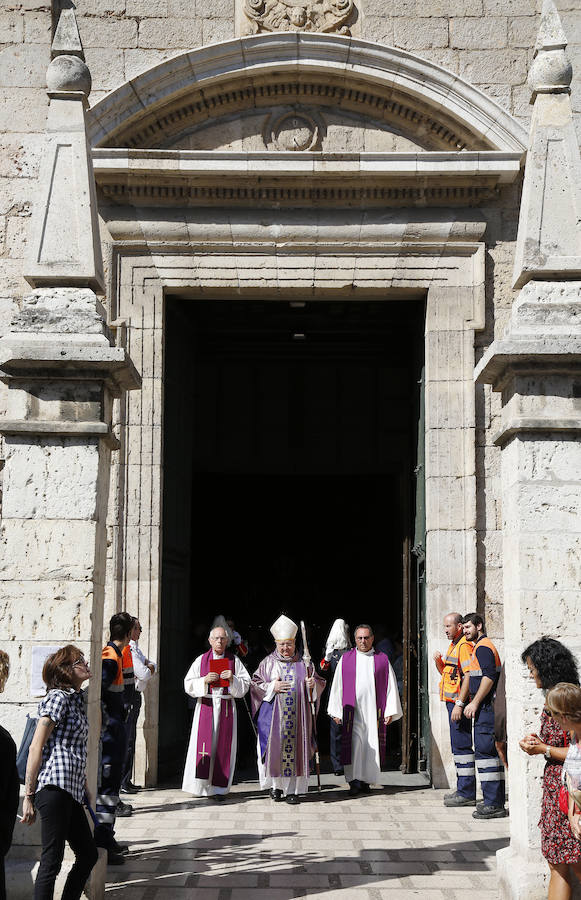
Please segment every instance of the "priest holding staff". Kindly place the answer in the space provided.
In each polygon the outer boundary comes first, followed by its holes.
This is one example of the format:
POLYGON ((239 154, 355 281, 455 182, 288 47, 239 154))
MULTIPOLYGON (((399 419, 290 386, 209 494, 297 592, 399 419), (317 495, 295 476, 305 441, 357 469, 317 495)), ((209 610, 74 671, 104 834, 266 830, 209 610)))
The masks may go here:
POLYGON ((189 696, 197 698, 185 768, 182 789, 197 796, 211 797, 222 801, 230 789, 234 775, 237 741, 236 699, 244 696, 250 687, 250 676, 238 657, 226 650, 230 639, 225 628, 218 626, 211 629, 209 637, 210 650, 195 660, 184 678, 184 689, 189 696))
POLYGON ((299 795, 308 793, 309 767, 315 752, 313 712, 318 710, 318 700, 326 683, 297 654, 295 641, 298 625, 282 614, 270 629, 276 643, 275 651, 264 659, 252 678, 251 695, 253 714, 257 723, 258 737, 257 754, 260 786, 269 790, 271 798, 276 802, 299 803, 299 795))
POLYGON ((328 703, 328 712, 335 722, 343 725, 342 735, 341 758, 351 795, 370 792, 370 784, 381 782, 381 764, 385 758, 387 725, 403 717, 396 678, 386 655, 373 650, 374 637, 372 628, 365 623, 356 627, 354 634, 356 648, 343 654, 336 670, 328 703))

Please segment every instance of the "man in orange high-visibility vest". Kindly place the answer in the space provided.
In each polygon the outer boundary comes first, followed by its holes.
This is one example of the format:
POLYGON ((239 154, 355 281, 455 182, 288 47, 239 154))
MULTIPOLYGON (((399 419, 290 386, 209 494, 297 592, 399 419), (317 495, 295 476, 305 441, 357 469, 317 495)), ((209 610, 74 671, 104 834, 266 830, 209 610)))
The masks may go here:
POLYGON ((474 741, 475 761, 484 801, 473 811, 473 817, 479 819, 499 818, 508 815, 505 806, 505 774, 503 765, 496 750, 494 730, 494 697, 501 669, 500 657, 494 645, 486 635, 483 618, 478 613, 471 613, 464 617, 464 635, 475 645, 468 668, 470 702, 464 707, 464 716, 474 721, 474 741))
POLYGON ((449 722, 451 746, 456 769, 457 783, 456 790, 444 796, 444 805, 448 807, 475 806, 476 783, 474 750, 472 744, 472 722, 462 715, 463 702, 460 698, 461 687, 465 671, 470 662, 473 646, 465 637, 463 632, 462 615, 454 612, 444 616, 444 629, 450 643, 444 658, 439 651, 434 654, 435 664, 441 676, 440 685, 440 699, 446 703, 449 722))

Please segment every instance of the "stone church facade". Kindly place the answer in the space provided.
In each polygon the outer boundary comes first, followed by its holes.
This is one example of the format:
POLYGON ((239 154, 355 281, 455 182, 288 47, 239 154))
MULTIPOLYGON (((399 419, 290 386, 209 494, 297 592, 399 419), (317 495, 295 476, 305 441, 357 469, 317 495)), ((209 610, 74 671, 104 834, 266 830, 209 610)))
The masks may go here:
MULTIPOLYGON (((538 844, 541 765, 518 755, 517 738, 537 725, 541 701, 519 659, 525 644, 549 633, 581 652, 581 488, 580 409, 581 167, 575 117, 581 110, 580 0, 395 0, 389 5, 366 0, 80 0, 75 10, 67 0, 9 0, 0 11, 0 185, 2 208, 0 367, 2 380, 1 641, 11 654, 12 672, 1 705, 3 722, 17 737, 34 702, 29 690, 33 647, 73 641, 89 654, 97 675, 105 622, 119 608, 140 615, 151 658, 159 659, 164 639, 164 496, 188 486, 173 484, 162 445, 168 410, 180 408, 184 432, 191 426, 177 384, 164 379, 167 301, 230 300, 298 305, 422 302, 423 402, 419 425, 423 506, 420 540, 407 548, 407 566, 422 561, 423 609, 419 680, 425 690, 430 774, 437 787, 454 778, 446 722, 438 696, 432 653, 443 646, 442 617, 451 610, 481 610, 506 662, 510 768, 511 844, 497 856, 502 897, 543 898, 545 870, 538 844)), ((147 697, 137 762, 139 778, 157 782, 160 702, 155 688, 147 697)), ((92 787, 96 780, 99 709, 98 677, 90 685, 92 787)))

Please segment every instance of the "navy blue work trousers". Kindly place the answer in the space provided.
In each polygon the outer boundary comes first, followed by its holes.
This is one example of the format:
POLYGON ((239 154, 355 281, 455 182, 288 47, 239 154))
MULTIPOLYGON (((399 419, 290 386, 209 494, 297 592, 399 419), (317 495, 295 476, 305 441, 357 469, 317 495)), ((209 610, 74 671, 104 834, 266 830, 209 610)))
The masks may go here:
POLYGON ((455 706, 454 702, 446 701, 449 722, 451 747, 455 765, 457 778, 457 792, 464 798, 474 800, 476 795, 475 758, 472 740, 472 721, 463 715, 458 721, 454 721, 451 716, 455 706))
POLYGON ((474 719, 474 746, 476 767, 485 805, 497 807, 504 807, 505 801, 505 775, 504 768, 495 748, 494 719, 494 710, 492 702, 481 705, 474 719))

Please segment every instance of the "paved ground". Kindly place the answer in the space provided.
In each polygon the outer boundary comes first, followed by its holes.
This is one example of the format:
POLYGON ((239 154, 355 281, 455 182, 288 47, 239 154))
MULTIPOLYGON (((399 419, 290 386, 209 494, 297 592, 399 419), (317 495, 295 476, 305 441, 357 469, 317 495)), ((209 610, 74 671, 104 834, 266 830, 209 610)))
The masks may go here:
POLYGON ((300 807, 274 803, 251 782, 236 785, 226 802, 193 799, 176 788, 145 791, 131 799, 135 815, 118 821, 117 838, 132 845, 125 867, 108 868, 107 894, 128 900, 288 900, 299 896, 330 900, 405 900, 413 897, 434 900, 496 900, 495 852, 508 843, 508 820, 474 821, 470 809, 446 810, 442 805, 443 792, 428 788, 419 776, 407 777, 389 772, 385 777, 386 785, 364 798, 347 798, 343 780, 326 775, 321 795, 312 789, 300 807))

